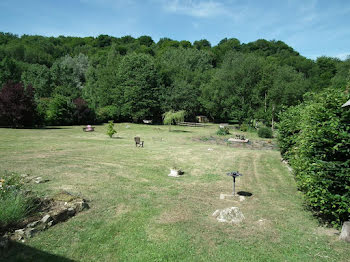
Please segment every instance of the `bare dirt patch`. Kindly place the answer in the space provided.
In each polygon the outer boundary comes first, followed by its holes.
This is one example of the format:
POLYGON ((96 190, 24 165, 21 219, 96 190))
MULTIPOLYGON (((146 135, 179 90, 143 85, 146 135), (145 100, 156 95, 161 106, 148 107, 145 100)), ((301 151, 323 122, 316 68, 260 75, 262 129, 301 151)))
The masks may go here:
POLYGON ((211 136, 205 136, 201 137, 198 137, 192 138, 192 141, 205 143, 210 144, 225 145, 229 147, 237 148, 241 148, 255 150, 278 150, 278 146, 277 143, 272 140, 251 140, 250 139, 248 143, 232 142, 228 141, 228 138, 222 138, 211 136))

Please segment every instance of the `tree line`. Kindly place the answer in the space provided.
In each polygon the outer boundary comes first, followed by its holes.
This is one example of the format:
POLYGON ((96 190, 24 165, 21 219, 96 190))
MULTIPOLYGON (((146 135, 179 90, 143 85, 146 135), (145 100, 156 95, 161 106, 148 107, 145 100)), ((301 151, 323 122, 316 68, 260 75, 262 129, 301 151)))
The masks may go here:
POLYGON ((156 44, 150 36, 143 36, 136 38, 125 36, 120 38, 103 35, 96 37, 51 37, 24 35, 19 36, 9 33, 0 33, 0 125, 6 126, 59 125, 82 124, 112 120, 139 122, 145 119, 151 119, 155 122, 161 121, 162 114, 171 110, 177 111, 186 110, 186 120, 193 121, 196 115, 207 115, 212 121, 219 122, 234 121, 240 123, 248 123, 255 119, 272 126, 279 118, 279 112, 285 108, 300 104, 304 99, 304 94, 308 92, 319 92, 327 87, 340 88, 346 85, 350 64, 350 59, 344 61, 329 57, 319 57, 315 61, 303 57, 291 47, 281 41, 269 41, 262 39, 248 43, 241 43, 237 38, 223 39, 215 46, 205 39, 192 42, 186 41, 177 41, 167 38, 161 38, 156 44), (24 97, 20 102, 16 101, 15 96, 24 97), (14 114, 23 114, 15 117, 14 114))

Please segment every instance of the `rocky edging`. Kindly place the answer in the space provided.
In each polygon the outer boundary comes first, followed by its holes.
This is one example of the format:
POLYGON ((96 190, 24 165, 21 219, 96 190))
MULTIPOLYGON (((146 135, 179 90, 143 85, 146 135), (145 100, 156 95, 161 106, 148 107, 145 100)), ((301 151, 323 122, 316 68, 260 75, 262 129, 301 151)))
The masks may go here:
POLYGON ((2 236, 0 236, 0 249, 4 248, 8 248, 10 240, 15 241, 19 241, 24 242, 28 239, 33 237, 36 234, 49 228, 54 225, 65 221, 74 216, 78 213, 84 210, 90 208, 86 200, 82 198, 74 196, 66 192, 60 192, 51 199, 45 199, 42 201, 48 205, 44 207, 45 211, 44 212, 40 212, 40 216, 36 215, 35 217, 29 218, 25 221, 29 222, 25 224, 21 223, 17 227, 12 228, 8 231, 2 236))

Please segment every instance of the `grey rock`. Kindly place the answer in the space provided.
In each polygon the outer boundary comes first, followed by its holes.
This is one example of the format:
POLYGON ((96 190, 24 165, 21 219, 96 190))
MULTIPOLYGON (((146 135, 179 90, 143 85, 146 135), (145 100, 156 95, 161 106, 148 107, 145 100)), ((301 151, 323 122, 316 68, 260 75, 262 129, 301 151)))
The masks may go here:
POLYGON ((350 243, 350 221, 347 221, 346 223, 345 221, 342 227, 341 233, 339 237, 339 239, 350 243))
POLYGON ((23 239, 25 234, 25 230, 23 229, 17 229, 19 230, 15 230, 15 232, 13 236, 15 240, 19 240, 23 239))
POLYGON ((34 180, 34 182, 38 184, 48 182, 49 180, 48 179, 44 179, 41 177, 36 177, 34 180))
POLYGON ((48 225, 46 226, 51 227, 52 226, 54 221, 52 220, 46 224, 48 225))
POLYGON ((75 207, 75 211, 78 212, 82 211, 89 208, 89 206, 86 201, 85 199, 79 199, 81 200, 77 201, 74 203, 75 207))
POLYGON ((28 224, 27 227, 28 228, 33 228, 37 226, 40 222, 41 221, 35 221, 33 222, 28 224))
POLYGON ((239 209, 238 207, 228 207, 230 208, 223 209, 219 210, 221 209, 216 210, 213 214, 213 216, 217 218, 218 222, 234 223, 238 223, 243 221, 245 218, 243 214, 239 209))
POLYGON ((239 201, 241 202, 245 200, 245 196, 239 196, 239 201))
POLYGON ((58 209, 51 212, 50 214, 55 224, 56 223, 62 222, 68 219, 69 217, 68 212, 68 208, 64 208, 66 207, 59 209, 58 209))
POLYGON ((28 238, 34 237, 32 236, 37 232, 39 232, 34 228, 27 228, 25 231, 25 236, 28 238))
POLYGON ((52 219, 52 217, 48 214, 44 216, 41 220, 41 222, 46 223, 50 222, 52 219))

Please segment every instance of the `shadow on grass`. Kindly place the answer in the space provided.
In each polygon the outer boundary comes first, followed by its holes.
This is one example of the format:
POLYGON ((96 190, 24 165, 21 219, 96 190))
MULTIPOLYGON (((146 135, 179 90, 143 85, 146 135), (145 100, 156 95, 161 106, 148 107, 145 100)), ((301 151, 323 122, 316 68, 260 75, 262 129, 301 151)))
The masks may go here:
POLYGON ((42 127, 38 128, 33 128, 31 129, 46 130, 52 130, 67 129, 71 129, 71 127, 42 127))
POLYGON ((245 191, 241 191, 237 192, 238 195, 243 196, 249 197, 253 195, 252 193, 245 191))
POLYGON ((192 133, 192 131, 182 130, 171 130, 171 132, 175 132, 179 133, 183 132, 184 133, 192 133))
POLYGON ((123 139, 123 137, 112 137, 112 139, 123 139))
POLYGON ((35 262, 39 261, 46 262, 48 261, 53 262, 73 262, 75 261, 64 257, 48 253, 49 252, 42 251, 38 249, 13 241, 10 241, 9 246, 10 247, 6 250, 0 249, 0 261, 5 261, 9 262, 14 261, 31 261, 35 262))

